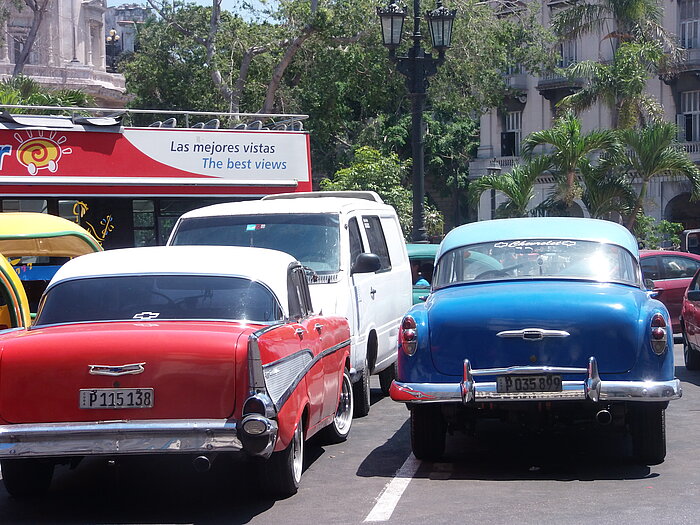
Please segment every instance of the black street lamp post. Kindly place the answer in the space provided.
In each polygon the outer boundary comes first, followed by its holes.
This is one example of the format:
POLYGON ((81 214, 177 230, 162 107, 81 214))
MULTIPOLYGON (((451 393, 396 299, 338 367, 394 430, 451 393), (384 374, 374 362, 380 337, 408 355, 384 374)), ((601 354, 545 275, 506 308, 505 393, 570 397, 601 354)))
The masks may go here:
POLYGON ((421 31, 420 0, 414 0, 413 5, 414 25, 412 37, 414 43, 406 55, 397 55, 396 50, 400 44, 404 20, 407 14, 405 5, 399 5, 395 1, 389 0, 389 6, 376 8, 382 27, 383 44, 389 49, 389 58, 396 63, 398 71, 406 77, 406 84, 411 100, 412 126, 411 130, 413 190, 413 225, 412 238, 413 242, 428 242, 425 226, 424 197, 424 131, 423 116, 429 77, 435 74, 439 65, 444 62, 446 48, 450 48, 453 22, 457 11, 446 9, 439 0, 435 9, 425 13, 429 26, 433 46, 438 52, 438 57, 434 58, 422 48, 420 44, 422 37, 421 31))
POLYGON ((116 72, 116 57, 120 51, 120 37, 115 29, 111 29, 106 38, 106 70, 109 72, 116 72))

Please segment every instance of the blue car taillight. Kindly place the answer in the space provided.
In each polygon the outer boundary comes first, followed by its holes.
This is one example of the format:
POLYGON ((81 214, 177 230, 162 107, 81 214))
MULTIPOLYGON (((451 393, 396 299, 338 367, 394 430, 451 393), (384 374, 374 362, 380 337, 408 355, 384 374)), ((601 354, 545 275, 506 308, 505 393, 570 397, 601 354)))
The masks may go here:
POLYGON ((666 322, 664 318, 660 313, 657 313, 652 316, 651 323, 651 345, 654 352, 659 355, 663 354, 667 347, 667 337, 666 322))
POLYGON ((401 324, 401 329, 399 333, 399 345, 406 354, 410 356, 416 352, 417 348, 417 325, 412 316, 405 316, 401 324))

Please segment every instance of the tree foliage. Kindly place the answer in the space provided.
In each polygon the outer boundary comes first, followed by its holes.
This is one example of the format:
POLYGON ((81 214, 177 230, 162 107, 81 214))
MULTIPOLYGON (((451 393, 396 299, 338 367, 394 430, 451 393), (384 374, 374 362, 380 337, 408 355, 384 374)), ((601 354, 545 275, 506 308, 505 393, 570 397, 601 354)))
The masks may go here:
POLYGON ((634 229, 634 233, 641 247, 645 249, 660 249, 665 248, 674 250, 678 250, 680 246, 680 235, 683 230, 683 224, 665 220, 657 221, 652 217, 646 215, 640 214, 637 219, 634 229))
POLYGON ((623 162, 631 177, 638 179, 641 184, 634 207, 627 223, 627 227, 632 230, 639 214, 643 209, 649 183, 653 178, 664 175, 686 178, 691 184, 691 198, 696 201, 700 196, 700 171, 687 153, 676 143, 677 129, 674 123, 658 122, 640 129, 630 129, 620 131, 620 138, 626 149, 626 154, 623 162))
POLYGON ((581 166, 589 163, 594 155, 605 155, 617 159, 621 154, 619 142, 614 132, 610 130, 596 130, 586 133, 582 133, 581 124, 572 111, 568 111, 556 120, 555 125, 550 129, 532 133, 524 139, 522 149, 524 157, 531 157, 538 146, 548 146, 552 151, 543 155, 550 159, 552 175, 556 178, 558 189, 558 198, 564 202, 566 206, 570 206, 576 198, 580 198, 582 191, 577 179, 581 166))
POLYGON ((528 215, 528 206, 535 195, 535 186, 537 179, 551 167, 551 159, 546 156, 538 156, 525 164, 516 166, 508 173, 488 174, 477 179, 469 188, 471 200, 476 203, 484 192, 490 190, 498 191, 506 196, 506 201, 500 205, 496 212, 497 218, 524 217, 528 215))
MULTIPOLYGON (((81 91, 69 89, 55 90, 47 89, 31 78, 20 75, 0 81, 0 104, 9 105, 54 106, 77 107, 87 107, 94 104, 93 98, 81 91)), ((30 110, 33 113, 56 114, 51 110, 30 110)), ((12 113, 28 113, 29 110, 15 108, 12 113)))
MULTIPOLYGON (((353 190, 374 191, 387 203, 396 209, 405 238, 409 240, 412 227, 412 197, 411 192, 403 183, 410 169, 410 163, 403 161, 394 153, 386 155, 375 149, 368 147, 359 147, 350 165, 337 171, 332 179, 323 179, 320 183, 321 189, 326 191, 343 190, 353 190)), ((441 214, 432 206, 426 203, 426 230, 429 236, 433 237, 442 235, 443 220, 441 214)))

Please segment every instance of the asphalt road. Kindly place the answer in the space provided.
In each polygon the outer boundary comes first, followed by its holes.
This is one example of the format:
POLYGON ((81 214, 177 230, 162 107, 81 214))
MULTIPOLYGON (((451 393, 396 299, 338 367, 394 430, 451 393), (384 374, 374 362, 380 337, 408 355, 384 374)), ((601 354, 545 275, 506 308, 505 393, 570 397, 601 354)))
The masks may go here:
POLYGON ((646 522, 680 524, 700 522, 700 456, 694 448, 700 434, 700 372, 685 372, 680 345, 676 345, 676 374, 683 382, 683 399, 671 403, 666 415, 668 451, 665 463, 651 467, 637 465, 630 459, 630 442, 604 428, 566 430, 544 434, 519 431, 510 426, 495 424, 480 429, 479 440, 459 433, 448 437, 446 459, 439 463, 419 462, 410 455, 407 409, 373 390, 373 405, 369 417, 355 420, 347 443, 325 447, 313 442, 307 448, 307 465, 298 494, 281 502, 271 500, 252 482, 253 474, 248 463, 220 457, 210 472, 198 475, 184 458, 130 459, 111 465, 102 460, 83 461, 75 470, 58 467, 50 493, 41 499, 20 502, 11 498, 0 484, 0 524, 30 523, 215 524, 253 523, 258 524, 359 524, 372 519, 376 523, 417 524, 466 523, 513 524, 576 523, 617 524, 646 522))

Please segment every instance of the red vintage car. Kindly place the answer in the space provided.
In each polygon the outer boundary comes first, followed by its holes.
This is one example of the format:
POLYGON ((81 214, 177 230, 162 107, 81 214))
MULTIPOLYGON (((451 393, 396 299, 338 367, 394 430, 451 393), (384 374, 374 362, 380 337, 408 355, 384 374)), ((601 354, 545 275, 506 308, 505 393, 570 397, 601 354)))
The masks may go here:
POLYGON ((683 298, 681 314, 681 325, 683 340, 684 363, 687 370, 700 370, 700 269, 695 274, 685 292, 683 298))
POLYGON ((656 298, 666 306, 670 314, 674 333, 681 333, 680 316, 684 293, 697 269, 700 268, 700 255, 686 252, 659 250, 641 250, 640 255, 640 262, 644 279, 651 279, 654 284, 654 290, 657 294, 656 298))
POLYGON ((305 269, 288 254, 266 249, 203 246, 191 247, 179 246, 117 250, 81 256, 62 266, 46 289, 33 327, 5 330, 0 337, 0 464, 6 489, 15 497, 31 496, 48 489, 56 463, 73 462, 85 456, 109 456, 155 454, 191 454, 198 469, 207 469, 217 454, 240 453, 269 459, 263 465, 264 490, 283 497, 296 492, 302 472, 305 439, 322 431, 326 441, 340 442, 348 436, 353 412, 349 366, 349 325, 343 317, 315 315, 311 304, 305 269))

